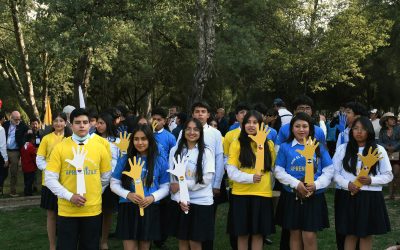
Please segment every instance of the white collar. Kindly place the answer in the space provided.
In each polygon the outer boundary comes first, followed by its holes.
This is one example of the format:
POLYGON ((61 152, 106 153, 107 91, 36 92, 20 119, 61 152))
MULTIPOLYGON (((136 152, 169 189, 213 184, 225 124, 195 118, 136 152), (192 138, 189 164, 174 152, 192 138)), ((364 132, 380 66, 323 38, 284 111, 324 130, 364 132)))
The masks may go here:
POLYGON ((207 124, 203 125, 203 129, 208 129, 210 126, 206 123, 207 124))
POLYGON ((154 132, 158 134, 163 132, 164 130, 164 128, 163 128, 158 131, 156 131, 154 132))
POLYGON ((293 147, 298 144, 301 145, 302 145, 302 144, 298 142, 296 138, 294 138, 291 144, 292 148, 293 147))

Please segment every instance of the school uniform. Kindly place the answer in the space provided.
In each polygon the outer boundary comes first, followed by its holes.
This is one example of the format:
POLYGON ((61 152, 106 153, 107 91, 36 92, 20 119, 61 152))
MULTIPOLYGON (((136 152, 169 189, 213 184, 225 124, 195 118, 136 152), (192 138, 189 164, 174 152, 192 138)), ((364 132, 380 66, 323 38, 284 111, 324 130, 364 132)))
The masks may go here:
POLYGON ((88 137, 80 141, 74 137, 70 137, 65 139, 54 147, 45 171, 45 182, 47 187, 58 197, 57 238, 57 249, 78 249, 91 249, 95 250, 99 249, 99 243, 100 239, 99 228, 101 228, 102 196, 102 190, 109 182, 111 171, 110 163, 111 159, 106 147, 93 138, 88 137), (86 191, 84 195, 86 199, 84 206, 78 207, 70 201, 73 194, 77 193, 77 171, 75 167, 66 162, 66 159, 74 159, 72 148, 78 149, 78 146, 84 149, 87 153, 85 157, 83 169, 86 191))
POLYGON ((154 202, 144 209, 144 216, 140 216, 140 210, 138 205, 126 198, 130 192, 135 192, 135 187, 132 182, 130 185, 129 191, 122 186, 122 172, 131 170, 129 165, 127 170, 125 170, 128 160, 128 156, 124 155, 119 159, 111 179, 111 190, 119 196, 119 201, 116 234, 117 238, 124 240, 149 241, 161 239, 160 216, 159 201, 165 197, 166 197, 169 191, 169 174, 167 173, 168 165, 167 159, 159 152, 154 164, 153 181, 150 187, 146 187, 146 178, 148 172, 147 161, 147 157, 136 156, 140 160, 145 163, 142 169, 141 180, 142 178, 144 193, 145 197, 152 195, 154 198, 154 202))
POLYGON ((47 164, 50 159, 50 155, 56 145, 64 139, 64 135, 58 135, 53 132, 43 137, 38 149, 37 154, 36 160, 37 166, 42 172, 42 181, 41 198, 40 207, 47 210, 57 211, 58 207, 57 204, 57 200, 58 200, 56 195, 52 193, 48 187, 46 187, 45 180, 45 171, 47 164))
MULTIPOLYGON (((379 160, 376 167, 376 175, 368 174, 371 178, 371 184, 362 186, 359 192, 352 196, 348 188, 349 182, 355 181, 362 166, 360 158, 356 164, 357 175, 346 171, 343 167, 343 159, 346 153, 347 143, 339 146, 334 156, 333 161, 335 172, 334 179, 338 187, 337 192, 337 202, 335 208, 335 226, 339 234, 346 235, 354 235, 361 238, 366 236, 384 234, 390 231, 390 223, 385 203, 382 192, 382 186, 390 182, 393 178, 392 170, 388 156, 385 150, 382 146, 378 145, 378 151, 383 159, 379 160)), ((361 155, 365 147, 359 147, 358 151, 361 155)))
MULTIPOLYGON (((204 150, 202 161, 203 179, 203 183, 196 183, 196 179, 197 161, 199 154, 197 143, 194 148, 190 149, 184 148, 181 154, 183 158, 187 161, 185 176, 188 187, 190 200, 190 209, 188 214, 185 214, 181 209, 179 204, 180 198, 179 192, 173 194, 171 193, 170 213, 169 234, 181 240, 188 240, 204 242, 207 241, 212 241, 214 238, 215 226, 215 220, 214 216, 212 182, 215 171, 215 158, 213 153, 207 146, 204 150)), ((169 168, 174 170, 174 164, 173 160, 177 147, 176 145, 170 152, 169 163, 169 168)), ((171 182, 177 182, 176 177, 171 175, 171 182)))
POLYGON ((303 150, 304 146, 295 139, 293 141, 281 144, 276 161, 275 176, 282 184, 282 190, 277 209, 276 219, 278 224, 282 226, 282 228, 290 230, 298 230, 314 232, 319 231, 325 228, 329 227, 328 212, 324 193, 326 188, 330 183, 334 173, 332 161, 327 150, 323 145, 318 147, 320 151, 320 156, 318 157, 314 153, 314 170, 315 168, 314 178, 316 189, 312 196, 304 199, 298 198, 294 191, 302 179, 304 179, 305 173, 306 159, 295 150, 303 150))
MULTIPOLYGON (((236 140, 231 143, 229 151, 229 158, 227 164, 228 177, 232 180, 232 186, 231 205, 229 209, 230 219, 227 226, 229 234, 236 236, 247 235, 255 235, 260 234, 264 236, 273 234, 275 230, 273 215, 272 194, 272 177, 271 172, 265 172, 260 183, 253 183, 253 175, 257 173, 254 167, 243 167, 239 161, 240 149, 240 142, 236 140)), ((272 162, 271 168, 275 161, 275 156, 274 145, 272 141, 268 140, 268 146, 271 154, 272 162)), ((256 143, 250 142, 254 153, 256 153, 256 143)))

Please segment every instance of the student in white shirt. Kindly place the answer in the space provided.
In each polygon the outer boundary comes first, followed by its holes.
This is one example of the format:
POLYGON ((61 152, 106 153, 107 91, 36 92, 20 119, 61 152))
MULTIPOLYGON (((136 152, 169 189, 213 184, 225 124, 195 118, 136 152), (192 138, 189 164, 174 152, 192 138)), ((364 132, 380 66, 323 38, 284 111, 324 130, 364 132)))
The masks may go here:
MULTIPOLYGON (((102 137, 108 141, 110 145, 111 154, 112 158, 111 163, 112 173, 116 166, 120 153, 119 148, 113 143, 119 143, 120 139, 116 137, 116 128, 113 123, 113 117, 108 113, 100 113, 97 120, 95 133, 102 137)), ((102 226, 101 249, 108 249, 108 237, 110 228, 112 224, 112 213, 117 209, 119 196, 112 192, 108 184, 102 195, 102 218, 103 222, 102 226)))
POLYGON ((202 242, 208 241, 212 241, 214 237, 214 217, 212 181, 215 173, 215 161, 213 152, 204 144, 204 131, 201 122, 194 118, 190 118, 184 125, 182 131, 184 134, 177 145, 171 149, 169 160, 169 168, 174 170, 174 159, 178 160, 179 156, 186 160, 186 169, 185 176, 188 186, 190 201, 188 205, 180 201, 179 186, 175 177, 171 175, 171 182, 170 186, 171 192, 171 199, 177 202, 172 202, 170 208, 170 235, 177 237, 179 240, 179 249, 202 249, 202 242), (189 211, 187 215, 184 211, 189 211))
POLYGON ((354 122, 349 134, 349 142, 338 147, 333 159, 335 171, 334 179, 339 189, 336 190, 335 221, 335 225, 337 232, 345 236, 344 249, 356 249, 356 245, 358 240, 360 249, 372 249, 372 235, 384 234, 390 231, 390 224, 382 191, 382 185, 389 183, 393 178, 391 167, 387 153, 383 147, 376 144, 374 130, 371 121, 366 117, 359 117, 354 122), (371 169, 368 176, 361 177, 357 177, 363 163, 358 154, 362 154, 365 157, 368 153, 372 146, 372 151, 377 150, 381 158, 371 169), (359 189, 353 182, 357 179, 363 186, 359 189))

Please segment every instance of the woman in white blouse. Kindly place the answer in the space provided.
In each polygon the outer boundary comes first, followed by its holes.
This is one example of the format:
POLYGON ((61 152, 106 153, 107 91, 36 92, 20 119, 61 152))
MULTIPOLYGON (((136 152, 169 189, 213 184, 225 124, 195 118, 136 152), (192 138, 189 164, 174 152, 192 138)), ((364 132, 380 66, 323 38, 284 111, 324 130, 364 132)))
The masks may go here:
POLYGON ((174 159, 178 160, 180 155, 186 162, 186 168, 185 177, 188 188, 190 201, 188 204, 184 202, 180 202, 179 187, 176 177, 172 176, 170 185, 171 195, 171 199, 176 202, 170 202, 170 235, 179 239, 179 250, 190 249, 194 250, 202 248, 202 242, 213 240, 214 236, 214 216, 213 201, 212 182, 215 171, 215 159, 213 151, 205 146, 203 127, 199 120, 191 117, 184 125, 182 130, 183 136, 177 145, 171 149, 169 159, 169 168, 174 170, 174 159))
POLYGON ((338 186, 338 190, 336 191, 335 220, 336 229, 341 235, 346 235, 344 249, 347 250, 356 248, 357 241, 360 240, 360 249, 372 249, 372 235, 384 234, 390 231, 390 224, 382 192, 382 185, 389 183, 393 178, 390 164, 387 153, 383 147, 376 144, 373 126, 368 117, 359 117, 354 122, 349 134, 349 142, 338 147, 334 156, 333 161, 335 172, 334 179, 338 186), (365 167, 358 153, 365 157, 368 153, 371 147, 373 152, 376 148, 380 158, 370 169, 369 175, 357 178, 361 168, 365 167), (355 185, 356 178, 362 184, 361 188, 355 185))

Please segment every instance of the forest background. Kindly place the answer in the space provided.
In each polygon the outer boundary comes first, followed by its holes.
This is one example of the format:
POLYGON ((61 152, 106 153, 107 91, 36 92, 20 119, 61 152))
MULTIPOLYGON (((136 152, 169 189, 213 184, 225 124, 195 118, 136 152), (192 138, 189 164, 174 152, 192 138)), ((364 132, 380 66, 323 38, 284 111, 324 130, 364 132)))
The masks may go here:
POLYGON ((146 114, 152 107, 177 105, 186 110, 195 100, 204 99, 214 107, 223 107, 230 111, 238 101, 261 102, 269 107, 276 96, 289 102, 297 95, 303 93, 313 97, 319 109, 336 110, 341 103, 352 100, 359 101, 369 106, 397 112, 400 102, 400 0, 145 0, 0 0, 0 98, 6 111, 17 109, 23 110, 29 117, 43 117, 45 98, 50 97, 52 110, 60 110, 67 104, 78 106, 78 86, 82 87, 87 105, 99 111, 122 103, 136 113, 146 114))

